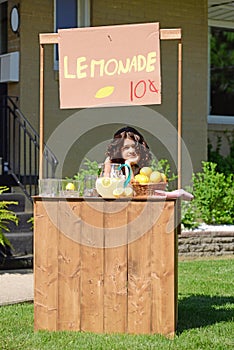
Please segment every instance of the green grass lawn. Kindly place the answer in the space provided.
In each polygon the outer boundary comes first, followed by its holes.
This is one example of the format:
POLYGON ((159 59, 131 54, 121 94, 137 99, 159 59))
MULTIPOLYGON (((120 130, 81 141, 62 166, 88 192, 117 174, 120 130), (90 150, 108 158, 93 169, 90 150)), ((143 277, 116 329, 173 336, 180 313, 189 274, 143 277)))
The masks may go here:
POLYGON ((179 261, 179 300, 178 329, 175 338, 171 340, 159 335, 112 335, 75 332, 48 332, 44 331, 34 332, 33 327, 33 304, 23 304, 4 306, 0 307, 0 350, 42 350, 46 349, 55 350, 81 350, 85 349, 102 350, 133 350, 156 349, 161 350, 166 349, 191 350, 195 349, 220 350, 234 349, 234 259, 208 260, 179 261))

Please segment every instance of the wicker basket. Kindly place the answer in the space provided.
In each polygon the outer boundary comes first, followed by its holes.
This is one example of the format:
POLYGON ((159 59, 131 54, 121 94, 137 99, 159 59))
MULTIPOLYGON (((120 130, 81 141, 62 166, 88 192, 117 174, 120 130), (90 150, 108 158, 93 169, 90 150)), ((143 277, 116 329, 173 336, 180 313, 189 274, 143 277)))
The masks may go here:
POLYGON ((168 183, 166 182, 154 183, 140 184, 137 182, 132 182, 131 184, 133 188, 135 194, 133 195, 138 196, 150 196, 154 195, 154 191, 157 190, 162 190, 162 191, 166 190, 166 188, 168 183))

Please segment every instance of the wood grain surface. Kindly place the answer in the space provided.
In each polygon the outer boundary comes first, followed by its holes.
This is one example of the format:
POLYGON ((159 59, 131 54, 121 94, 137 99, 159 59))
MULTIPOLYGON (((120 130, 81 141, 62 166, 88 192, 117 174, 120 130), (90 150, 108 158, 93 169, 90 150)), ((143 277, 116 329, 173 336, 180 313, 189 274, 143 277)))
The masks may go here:
POLYGON ((52 331, 61 330, 89 331, 99 333, 163 334, 172 336, 176 331, 177 310, 177 254, 176 201, 171 200, 166 202, 141 200, 123 201, 106 201, 101 199, 93 201, 86 201, 81 198, 67 201, 59 199, 43 200, 38 196, 34 201, 35 230, 34 235, 34 321, 35 330, 43 329, 52 331))

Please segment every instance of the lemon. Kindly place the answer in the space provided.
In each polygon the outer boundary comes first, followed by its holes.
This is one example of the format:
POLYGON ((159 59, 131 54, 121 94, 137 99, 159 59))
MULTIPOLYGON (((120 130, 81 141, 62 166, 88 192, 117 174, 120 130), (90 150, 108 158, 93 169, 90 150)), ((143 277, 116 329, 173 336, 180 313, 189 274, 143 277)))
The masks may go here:
POLYGON ((73 183, 68 183, 66 186, 66 190, 73 191, 75 190, 75 187, 73 183))
POLYGON ((108 177, 103 177, 101 182, 104 187, 109 187, 111 184, 111 179, 108 177))
POLYGON ((145 184, 149 182, 149 177, 145 175, 139 174, 138 174, 135 176, 135 180, 141 184, 145 184))
POLYGON ((165 174, 163 173, 161 173, 161 177, 163 182, 167 182, 167 178, 165 174))
POLYGON ((150 177, 151 173, 152 173, 152 169, 149 167, 144 167, 140 169, 140 173, 141 175, 145 175, 149 177, 150 177))
POLYGON ((161 177, 161 173, 158 171, 153 171, 150 176, 150 182, 157 183, 161 182, 162 178, 161 177))
POLYGON ((130 187, 126 187, 124 191, 124 195, 128 197, 133 196, 133 189, 130 187))
POLYGON ((118 198, 124 194, 124 189, 122 188, 117 188, 113 190, 113 193, 114 197, 118 198))

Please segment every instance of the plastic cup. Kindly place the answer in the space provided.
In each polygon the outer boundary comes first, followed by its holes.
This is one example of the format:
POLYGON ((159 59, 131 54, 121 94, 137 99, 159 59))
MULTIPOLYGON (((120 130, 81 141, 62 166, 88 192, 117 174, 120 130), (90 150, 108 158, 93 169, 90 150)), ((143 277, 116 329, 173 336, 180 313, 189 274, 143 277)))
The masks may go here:
POLYGON ((97 197, 98 195, 96 188, 96 185, 97 175, 86 175, 84 179, 84 192, 83 196, 86 197, 97 197))
POLYGON ((47 178, 45 179, 41 179, 38 181, 39 189, 39 194, 40 196, 49 197, 54 197, 58 195, 59 191, 59 180, 57 179, 51 178, 47 178))
POLYGON ((59 196, 64 197, 70 198, 71 197, 79 197, 80 193, 80 181, 76 180, 65 179, 61 179, 59 183, 59 196))

